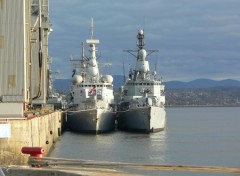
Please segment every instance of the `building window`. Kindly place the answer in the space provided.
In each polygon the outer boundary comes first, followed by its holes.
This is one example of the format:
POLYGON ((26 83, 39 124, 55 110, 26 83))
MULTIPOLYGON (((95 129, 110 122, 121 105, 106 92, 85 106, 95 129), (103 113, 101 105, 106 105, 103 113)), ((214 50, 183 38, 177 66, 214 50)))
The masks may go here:
MULTIPOLYGON (((4 44, 3 40, 3 36, 0 36, 0 48, 3 48, 4 44)), ((0 1, 1 3, 1 0, 0 1)))

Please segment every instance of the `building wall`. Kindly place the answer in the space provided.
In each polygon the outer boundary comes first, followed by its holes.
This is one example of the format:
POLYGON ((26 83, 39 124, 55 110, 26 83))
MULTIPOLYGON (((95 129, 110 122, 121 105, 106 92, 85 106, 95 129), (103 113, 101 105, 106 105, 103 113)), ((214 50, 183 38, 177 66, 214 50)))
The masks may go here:
POLYGON ((0 3, 0 54, 0 118, 5 117, 11 117, 19 118, 23 117, 23 112, 25 108, 25 104, 28 104, 29 98, 29 82, 26 78, 28 71, 28 65, 27 59, 28 59, 30 50, 29 45, 30 12, 30 4, 31 0, 1 0, 0 3))
POLYGON ((2 0, 2 6, 0 10, 0 34, 1 38, 0 59, 0 76, 1 74, 0 81, 0 95, 3 101, 12 101, 17 102, 22 101, 24 93, 23 94, 24 84, 24 78, 25 74, 24 70, 25 58, 25 40, 24 35, 25 37, 24 30, 25 18, 24 5, 25 5, 23 0, 2 0), (13 96, 11 100, 9 96, 13 96))
MULTIPOLYGON (((33 13, 34 8, 33 5, 38 5, 39 0, 0 0, 0 164, 21 164, 26 163, 28 156, 21 154, 21 148, 24 146, 39 146, 44 147, 48 154, 53 144, 59 136, 59 132, 61 129, 61 112, 53 112, 43 115, 35 117, 29 120, 23 120, 27 104, 31 103, 31 99, 36 95, 36 88, 38 92, 39 82, 39 31, 41 31, 42 37, 42 41, 43 61, 41 79, 41 96, 32 101, 33 104, 46 104, 47 91, 48 85, 47 73, 48 53, 48 38, 50 30, 50 23, 48 17, 48 0, 41 0, 42 8, 42 28, 40 29, 39 20, 37 21, 38 13, 33 13)), ((44 109, 40 112, 43 113, 44 109)))
POLYGON ((42 8, 41 9, 42 14, 41 19, 42 26, 40 29, 40 24, 38 16, 38 11, 34 14, 34 5, 39 9, 38 5, 39 0, 0 0, 0 76, 0 118, 4 117, 14 117, 19 118, 23 117, 23 113, 28 104, 32 104, 42 105, 46 104, 48 93, 48 49, 48 38, 50 31, 49 13, 48 0, 41 0, 42 8), (39 69, 39 31, 41 31, 42 39, 42 69, 39 69), (40 95, 38 93, 40 89, 40 95), (37 95, 41 96, 36 97, 37 95), (7 109, 3 108, 7 107, 7 109))

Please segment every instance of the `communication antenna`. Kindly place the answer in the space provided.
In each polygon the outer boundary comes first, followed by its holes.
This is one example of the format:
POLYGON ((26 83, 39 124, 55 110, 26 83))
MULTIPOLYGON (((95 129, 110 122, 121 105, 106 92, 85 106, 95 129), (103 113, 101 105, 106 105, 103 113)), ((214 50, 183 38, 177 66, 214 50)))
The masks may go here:
POLYGON ((93 39, 93 30, 94 32, 93 27, 93 18, 91 18, 91 39, 93 39))
POLYGON ((82 55, 81 61, 83 62, 85 59, 85 53, 84 46, 84 42, 82 42, 82 49, 81 47, 82 51, 81 53, 82 55))
POLYGON ((92 38, 94 37, 94 31, 93 22, 93 18, 91 18, 91 37, 90 38, 92 39, 87 39, 86 42, 88 44, 98 44, 101 42, 97 39, 92 38))
POLYGON ((143 28, 145 32, 146 27, 145 23, 146 25, 146 17, 144 15, 143 20, 143 28))

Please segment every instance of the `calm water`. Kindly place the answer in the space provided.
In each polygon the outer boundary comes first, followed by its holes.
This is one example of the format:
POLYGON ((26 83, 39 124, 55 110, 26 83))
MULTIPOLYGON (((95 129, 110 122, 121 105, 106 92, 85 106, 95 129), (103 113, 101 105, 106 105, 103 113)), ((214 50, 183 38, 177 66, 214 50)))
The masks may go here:
MULTIPOLYGON (((166 131, 150 134, 140 134, 120 132, 118 131, 113 133, 101 135, 86 135, 69 132, 64 133, 60 141, 56 144, 55 148, 51 154, 51 157, 68 158, 104 161, 124 162, 133 163, 159 164, 170 165, 188 165, 211 166, 219 166, 240 167, 240 108, 220 107, 214 108, 167 108, 167 127, 166 131)), ((195 176, 202 175, 218 175, 224 176, 229 174, 191 172, 157 171, 136 171, 136 173, 140 173, 148 175, 159 175, 163 176, 176 175, 182 176, 191 175, 195 176)))

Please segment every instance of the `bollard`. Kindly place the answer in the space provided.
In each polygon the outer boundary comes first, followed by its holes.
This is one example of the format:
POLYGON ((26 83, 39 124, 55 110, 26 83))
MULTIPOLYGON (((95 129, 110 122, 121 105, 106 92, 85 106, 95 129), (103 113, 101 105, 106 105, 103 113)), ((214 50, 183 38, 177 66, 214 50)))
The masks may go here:
POLYGON ((43 158, 42 157, 44 156, 45 150, 41 147, 22 147, 22 150, 21 150, 23 154, 30 154, 30 156, 35 157, 43 158))

